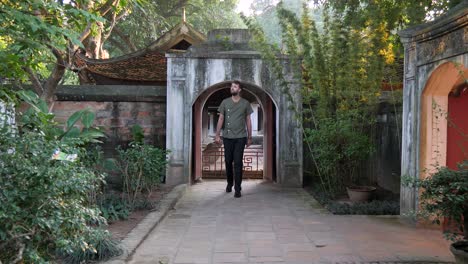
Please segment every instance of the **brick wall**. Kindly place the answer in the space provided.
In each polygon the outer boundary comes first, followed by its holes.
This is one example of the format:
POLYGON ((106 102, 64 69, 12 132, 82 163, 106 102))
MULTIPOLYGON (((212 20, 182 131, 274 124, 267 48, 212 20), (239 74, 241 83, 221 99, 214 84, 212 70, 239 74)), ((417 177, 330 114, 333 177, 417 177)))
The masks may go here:
POLYGON ((114 149, 119 145, 126 145, 133 140, 131 130, 132 126, 137 124, 143 127, 146 143, 161 147, 165 147, 165 136, 166 132, 165 127, 166 104, 155 102, 107 102, 85 101, 57 101, 53 107, 53 111, 56 116, 57 121, 63 123, 75 112, 79 110, 88 108, 96 114, 95 125, 103 128, 106 135, 104 147, 106 154, 111 155, 114 153, 114 149))

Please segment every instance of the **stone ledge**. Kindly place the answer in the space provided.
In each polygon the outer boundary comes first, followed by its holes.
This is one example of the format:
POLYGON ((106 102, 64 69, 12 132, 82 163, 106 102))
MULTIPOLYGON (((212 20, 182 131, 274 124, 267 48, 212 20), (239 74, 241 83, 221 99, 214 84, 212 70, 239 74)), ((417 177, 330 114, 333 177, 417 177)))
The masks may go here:
POLYGON ((157 226, 174 206, 183 195, 187 188, 187 184, 180 184, 175 187, 166 195, 160 203, 157 210, 148 214, 121 242, 121 245, 124 249, 124 253, 117 257, 101 263, 110 264, 119 264, 126 263, 127 258, 131 257, 137 248, 157 226))
POLYGON ((97 101, 101 102, 105 101, 116 102, 157 102, 166 103, 166 86, 116 85, 64 85, 58 87, 55 95, 58 101, 97 101))

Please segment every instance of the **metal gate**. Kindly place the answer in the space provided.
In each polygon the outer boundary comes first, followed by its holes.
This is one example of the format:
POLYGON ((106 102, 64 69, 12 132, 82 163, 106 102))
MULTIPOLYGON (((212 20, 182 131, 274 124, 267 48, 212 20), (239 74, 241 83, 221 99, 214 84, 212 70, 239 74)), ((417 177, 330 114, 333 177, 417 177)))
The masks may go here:
MULTIPOLYGON (((211 146, 204 150, 202 154, 202 178, 226 178, 225 170, 224 146, 211 146)), ((259 145, 252 145, 244 150, 243 163, 243 179, 263 179, 263 146, 259 145)))

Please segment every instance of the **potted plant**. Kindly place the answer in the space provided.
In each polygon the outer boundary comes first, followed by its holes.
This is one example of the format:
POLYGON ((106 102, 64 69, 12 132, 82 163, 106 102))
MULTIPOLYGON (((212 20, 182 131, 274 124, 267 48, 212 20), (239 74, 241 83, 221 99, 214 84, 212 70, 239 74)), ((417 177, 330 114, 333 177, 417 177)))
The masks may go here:
POLYGON ((450 247, 451 252, 454 254, 457 263, 468 263, 468 170, 468 160, 458 165, 458 170, 454 170, 446 167, 440 167, 431 176, 424 179, 418 180, 418 186, 422 188, 420 199, 420 210, 418 214, 426 219, 433 219, 432 222, 440 225, 444 219, 448 219, 452 223, 451 227, 444 231, 446 239, 453 241, 450 247))
POLYGON ((372 186, 358 185, 347 186, 346 188, 349 199, 354 202, 366 202, 370 200, 372 195, 375 191, 376 189, 377 188, 372 186))

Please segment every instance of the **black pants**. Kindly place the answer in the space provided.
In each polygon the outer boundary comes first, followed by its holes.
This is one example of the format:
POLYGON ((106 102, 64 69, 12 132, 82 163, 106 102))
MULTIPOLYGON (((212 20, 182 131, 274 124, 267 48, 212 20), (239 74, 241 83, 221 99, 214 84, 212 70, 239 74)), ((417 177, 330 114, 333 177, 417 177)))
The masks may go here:
POLYGON ((234 186, 234 190, 237 192, 241 191, 242 176, 243 166, 243 155, 247 139, 248 138, 237 138, 233 139, 225 138, 223 139, 225 155, 225 162, 227 181, 228 186, 234 186), (233 175, 233 162, 234 164, 234 178, 233 175))

